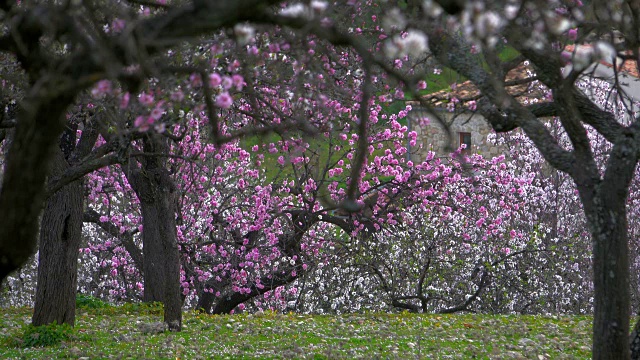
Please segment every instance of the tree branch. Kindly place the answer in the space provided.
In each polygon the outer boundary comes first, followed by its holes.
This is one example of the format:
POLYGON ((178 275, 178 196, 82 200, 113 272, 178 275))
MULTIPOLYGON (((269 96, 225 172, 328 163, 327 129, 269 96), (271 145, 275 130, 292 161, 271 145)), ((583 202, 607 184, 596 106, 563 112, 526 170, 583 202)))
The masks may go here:
POLYGON ((54 193, 66 185, 85 176, 87 174, 104 167, 115 164, 119 162, 118 154, 112 153, 111 154, 84 162, 70 168, 60 176, 51 179, 48 183, 45 193, 45 197, 49 197, 54 193))
POLYGON ((133 236, 136 232, 127 231, 121 234, 116 225, 111 222, 104 222, 100 221, 100 214, 92 209, 87 209, 85 212, 83 221, 93 223, 99 226, 100 228, 113 237, 120 240, 127 251, 133 260, 136 268, 142 276, 144 268, 143 263, 144 261, 142 252, 135 244, 133 240, 133 236))

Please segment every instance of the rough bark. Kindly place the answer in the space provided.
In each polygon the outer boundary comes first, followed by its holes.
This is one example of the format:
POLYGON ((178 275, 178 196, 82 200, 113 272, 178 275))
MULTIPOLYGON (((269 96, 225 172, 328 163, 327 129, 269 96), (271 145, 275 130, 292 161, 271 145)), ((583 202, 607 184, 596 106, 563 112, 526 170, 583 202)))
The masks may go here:
POLYGON ((636 134, 640 126, 637 122, 627 130, 625 136, 621 136, 614 145, 601 182, 594 188, 585 190, 584 184, 590 182, 586 179, 574 178, 576 182, 592 234, 593 248, 594 284, 594 314, 593 359, 628 359, 632 355, 629 343, 630 309, 630 276, 626 204, 630 183, 633 178, 638 158, 637 139, 640 135, 636 134))
MULTIPOLYGON (((34 307, 33 324, 37 326, 54 322, 74 325, 75 303, 77 287, 77 258, 81 240, 83 220, 83 188, 82 177, 78 176, 72 181, 67 182, 47 198, 41 222, 39 244, 38 280, 34 307)), ((50 177, 56 177, 73 169, 72 165, 77 164, 78 160, 90 152, 97 139, 98 134, 92 122, 87 124, 80 140, 76 145, 76 137, 77 125, 69 124, 61 137, 59 146, 54 148, 51 162, 50 177)))
POLYGON ((63 129, 64 119, 62 115, 75 95, 70 93, 65 96, 51 99, 45 102, 32 103, 30 98, 24 100, 25 107, 30 107, 29 111, 23 110, 19 114, 14 137, 6 158, 6 164, 0 196, 0 266, 0 281, 19 268, 35 253, 38 227, 38 218, 42 209, 44 198, 44 184, 52 152, 57 140, 63 129))
POLYGON ((635 324, 630 339, 631 360, 639 360, 640 358, 640 318, 635 324))
MULTIPOLYGON (((35 251, 38 227, 38 219, 46 199, 44 185, 56 144, 66 124, 64 114, 79 92, 91 84, 80 84, 81 71, 76 63, 71 62, 66 66, 50 66, 54 64, 52 55, 40 40, 51 28, 50 24, 58 21, 67 26, 70 22, 63 12, 49 14, 42 9, 34 9, 34 14, 25 9, 25 13, 14 17, 9 30, 15 35, 3 38, 3 50, 13 52, 28 76, 30 88, 25 91, 25 97, 19 103, 15 132, 6 160, 5 172, 0 193, 0 271, 0 282, 12 272, 20 268, 35 251)), ((8 4, 1 3, 4 10, 10 13, 8 4)), ((60 29, 62 33, 70 29, 60 29)), ((80 57, 87 57, 83 52, 80 57)))
POLYGON ((630 357, 630 350, 628 338, 630 322, 629 267, 626 211, 624 203, 616 208, 602 207, 598 213, 590 216, 592 224, 594 281, 594 316, 593 359, 625 359, 630 357))
POLYGON ((142 238, 143 242, 144 294, 142 300, 146 302, 159 301, 164 303, 164 320, 170 330, 181 331, 182 310, 182 299, 180 295, 180 261, 176 227, 174 199, 175 195, 175 186, 166 167, 166 158, 158 155, 168 153, 168 146, 165 139, 159 134, 150 134, 144 141, 144 150, 150 155, 141 160, 141 168, 135 168, 131 162, 125 173, 140 202, 143 220, 142 238))
MULTIPOLYGON (((55 322, 59 324, 65 323, 73 326, 75 319, 75 305, 77 286, 77 266, 78 250, 80 245, 83 220, 83 189, 81 180, 77 180, 60 189, 47 200, 42 218, 40 230, 39 249, 38 278, 34 311, 32 322, 35 326, 43 325, 55 322)), ((69 166, 61 150, 57 147, 51 163, 51 174, 60 174, 69 166)))

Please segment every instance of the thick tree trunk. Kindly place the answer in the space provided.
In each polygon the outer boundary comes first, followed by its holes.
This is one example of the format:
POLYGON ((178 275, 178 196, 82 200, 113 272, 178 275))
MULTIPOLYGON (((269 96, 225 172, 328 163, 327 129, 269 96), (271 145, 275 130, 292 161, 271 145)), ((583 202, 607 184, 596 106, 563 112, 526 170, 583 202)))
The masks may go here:
MULTIPOLYGON (((143 299, 144 302, 163 302, 165 297, 164 294, 164 285, 166 281, 165 267, 166 257, 168 255, 164 250, 164 244, 172 241, 166 237, 172 236, 161 229, 162 223, 161 218, 163 212, 169 209, 163 208, 161 199, 156 195, 157 201, 150 199, 144 200, 140 199, 142 211, 142 217, 143 229, 142 233, 143 245, 144 290, 143 299)), ((175 235, 175 227, 173 231, 175 235)))
POLYGON ((640 320, 639 318, 637 322, 636 322, 630 338, 630 342, 631 358, 633 360, 640 360, 640 320))
MULTIPOLYGON (((75 318, 75 305, 77 286, 77 268, 78 250, 80 245, 83 220, 83 192, 82 181, 78 180, 67 185, 55 193, 47 200, 41 222, 39 245, 39 256, 37 284, 34 312, 32 320, 33 324, 37 326, 56 322, 60 324, 65 323, 73 326, 75 318)), ((60 175, 69 166, 61 150, 56 147, 51 166, 51 174, 55 176, 60 175)))
POLYGON ((18 269, 35 253, 37 236, 38 220, 44 201, 44 184, 52 149, 62 131, 65 120, 62 116, 74 97, 73 92, 57 98, 44 101, 29 97, 23 101, 30 111, 21 111, 7 156, 2 185, 0 189, 0 245, 0 283, 12 272, 18 269))
POLYGON ((152 202, 141 201, 143 221, 144 284, 145 284, 143 301, 160 301, 164 303, 164 319, 171 330, 179 331, 181 327, 181 315, 182 299, 180 295, 180 267, 179 252, 176 235, 175 212, 166 193, 152 202))
POLYGON ((143 241, 144 271, 144 293, 143 298, 144 302, 159 301, 164 303, 164 320, 171 331, 181 331, 182 310, 182 299, 180 295, 180 262, 176 226, 174 202, 175 186, 166 168, 166 159, 156 155, 167 153, 168 149, 164 139, 159 134, 152 134, 146 139, 144 148, 150 155, 143 160, 141 169, 131 169, 126 171, 129 182, 136 193, 141 205, 143 221, 142 237, 143 241))
POLYGON ((609 359, 614 360, 630 358, 629 333, 630 321, 629 262, 626 212, 625 204, 612 204, 610 199, 601 200, 603 204, 596 204, 597 213, 590 216, 590 223, 593 240, 594 295, 593 354, 593 359, 609 359))

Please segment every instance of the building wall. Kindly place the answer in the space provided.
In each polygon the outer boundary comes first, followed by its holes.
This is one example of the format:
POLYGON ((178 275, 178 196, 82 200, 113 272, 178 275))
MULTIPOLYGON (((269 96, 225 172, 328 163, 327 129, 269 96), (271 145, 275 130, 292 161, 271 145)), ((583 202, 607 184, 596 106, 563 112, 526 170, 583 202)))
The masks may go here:
MULTIPOLYGON (((460 113, 440 112, 438 115, 449 125, 453 137, 452 150, 457 149, 460 145, 460 132, 471 133, 471 147, 470 152, 476 154, 480 154, 487 158, 495 157, 505 151, 495 145, 487 142, 487 136, 494 131, 485 119, 480 115, 469 112, 460 113)), ((424 158, 429 151, 433 151, 439 156, 447 156, 450 152, 446 151, 446 147, 448 140, 446 132, 442 126, 435 120, 431 120, 426 124, 420 125, 420 118, 429 118, 429 115, 419 109, 413 111, 409 114, 412 130, 417 132, 418 136, 417 140, 417 144, 422 144, 422 149, 412 149, 414 161, 419 161, 424 158)))

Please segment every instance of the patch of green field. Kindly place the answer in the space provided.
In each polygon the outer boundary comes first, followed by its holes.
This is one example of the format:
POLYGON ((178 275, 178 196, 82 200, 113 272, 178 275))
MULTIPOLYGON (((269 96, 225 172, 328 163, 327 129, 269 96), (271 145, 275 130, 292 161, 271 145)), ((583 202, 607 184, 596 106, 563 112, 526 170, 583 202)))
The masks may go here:
POLYGON ((591 317, 584 316, 440 315, 393 314, 373 313, 336 316, 319 316, 272 313, 213 316, 190 312, 184 314, 184 330, 179 333, 153 331, 154 325, 161 321, 161 306, 132 306, 120 307, 82 308, 78 310, 76 325, 68 339, 56 346, 24 348, 19 342, 25 327, 30 322, 31 308, 0 309, 0 359, 65 358, 206 359, 259 359, 288 358, 325 359, 380 358, 403 359, 590 359, 591 333, 591 317))
MULTIPOLYGON (((424 96, 438 92, 443 90, 447 91, 451 91, 451 85, 455 83, 459 84, 468 80, 466 78, 455 71, 447 67, 439 68, 439 73, 429 72, 426 74, 424 79, 427 84, 427 88, 418 92, 418 96, 424 96)), ((405 108, 405 101, 415 100, 411 94, 405 94, 405 99, 392 102, 392 103, 385 107, 385 112, 389 114, 397 113, 405 108)), ((501 61, 507 62, 514 59, 520 55, 518 51, 512 47, 508 46, 504 46, 499 50, 498 57, 501 61)), ((406 118, 399 121, 402 125, 407 125, 407 121, 406 118)), ((488 70, 489 69, 489 65, 483 62, 483 67, 488 70)))
MULTIPOLYGON (((265 178, 269 181, 289 179, 294 175, 291 167, 287 161, 291 154, 283 152, 269 153, 267 148, 270 143, 276 144, 284 139, 279 135, 275 133, 261 136, 254 136, 243 138, 241 145, 245 150, 250 151, 254 145, 258 146, 264 158, 261 162, 261 168, 265 169, 265 178), (285 166, 281 166, 277 161, 280 156, 285 156, 285 166)), ((312 160, 316 166, 316 171, 321 172, 333 166, 340 158, 348 162, 345 157, 345 151, 332 151, 327 139, 322 136, 304 139, 310 144, 306 156, 312 155, 312 160)), ((422 96, 442 90, 450 89, 451 84, 465 82, 465 78, 449 68, 441 68, 439 75, 432 72, 426 74, 427 89, 419 91, 422 96)), ((384 114, 395 114, 405 109, 406 103, 403 99, 384 106, 384 114)), ((508 61, 520 55, 513 47, 504 46, 500 51, 498 55, 502 61, 508 61)), ((332 139, 332 146, 339 145, 344 149, 348 148, 346 142, 332 139)), ((407 125, 407 118, 399 119, 401 125, 407 125)), ((382 154, 384 150, 376 149, 373 156, 382 154)), ((343 174, 339 178, 331 180, 343 181, 347 174, 343 174)), ((405 100, 414 100, 409 94, 405 94, 405 100)))

